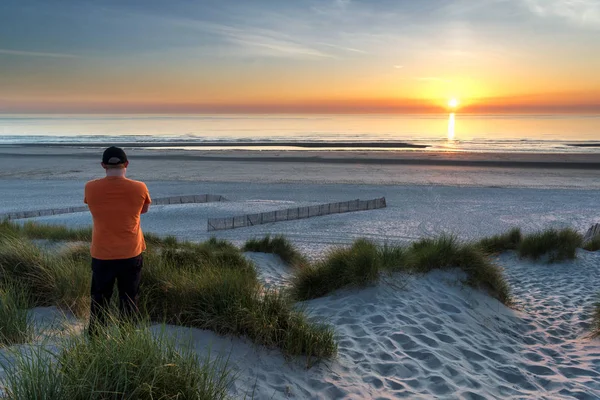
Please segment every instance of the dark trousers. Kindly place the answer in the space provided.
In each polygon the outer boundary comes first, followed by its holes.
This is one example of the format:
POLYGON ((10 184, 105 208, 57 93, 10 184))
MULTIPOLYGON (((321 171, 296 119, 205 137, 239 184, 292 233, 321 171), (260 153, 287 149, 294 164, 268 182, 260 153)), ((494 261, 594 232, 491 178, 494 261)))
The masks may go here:
POLYGON ((137 307, 143 260, 141 253, 139 256, 129 259, 111 260, 101 260, 92 258, 91 308, 89 332, 95 334, 99 326, 106 324, 107 311, 110 305, 110 301, 112 296, 115 282, 117 283, 119 298, 119 311, 121 317, 130 317, 138 313, 138 305, 137 307))

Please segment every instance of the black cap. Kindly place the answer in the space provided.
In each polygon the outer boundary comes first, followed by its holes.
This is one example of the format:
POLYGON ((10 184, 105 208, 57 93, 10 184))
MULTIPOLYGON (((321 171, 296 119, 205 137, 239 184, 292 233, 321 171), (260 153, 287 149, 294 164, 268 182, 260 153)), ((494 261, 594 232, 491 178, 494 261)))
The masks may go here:
POLYGON ((127 157, 124 151, 120 148, 113 146, 111 146, 104 151, 102 159, 102 163, 106 165, 118 165, 123 164, 127 162, 127 157))

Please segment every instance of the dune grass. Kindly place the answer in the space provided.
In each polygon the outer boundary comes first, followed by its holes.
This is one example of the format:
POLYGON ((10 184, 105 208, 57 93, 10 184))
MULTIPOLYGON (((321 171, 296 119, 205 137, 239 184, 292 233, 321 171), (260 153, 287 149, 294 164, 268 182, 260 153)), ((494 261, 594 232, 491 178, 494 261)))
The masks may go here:
POLYGON ((332 250, 325 259, 296 273, 291 291, 294 297, 301 301, 320 297, 347 286, 363 286, 377 281, 382 272, 402 271, 408 273, 426 273, 436 269, 460 268, 467 276, 466 284, 482 289, 505 304, 510 304, 511 300, 510 288, 503 275, 501 269, 492 262, 480 248, 475 245, 462 243, 453 237, 444 235, 434 239, 424 239, 412 244, 407 248, 388 246, 378 247, 373 243, 363 239, 357 240, 351 247, 332 250))
POLYGON ((307 363, 333 356, 337 349, 331 327, 309 321, 304 312, 295 309, 291 298, 279 291, 265 291, 258 281, 255 267, 245 259, 239 250, 227 243, 210 241, 199 245, 187 244, 180 248, 147 253, 141 291, 143 307, 153 320, 211 330, 220 334, 243 335, 262 345, 280 348, 284 354, 292 356, 303 355, 307 357, 307 363))
MULTIPOLYGON (((515 228, 506 233, 483 239, 476 243, 477 247, 489 254, 496 254, 512 250, 516 250, 521 258, 528 258, 534 260, 546 259, 550 263, 576 259, 576 249, 583 246, 583 239, 581 234, 570 228, 558 230, 553 228, 525 235, 522 234, 520 228, 515 228)), ((600 237, 587 243, 584 249, 591 251, 600 250, 600 237)))
MULTIPOLYGON (((295 309, 292 299, 280 292, 264 290, 258 280, 255 268, 244 256, 240 250, 228 242, 214 239, 198 244, 186 242, 180 243, 175 239, 164 238, 159 245, 150 245, 145 255, 142 284, 140 294, 142 307, 155 321, 164 322, 212 330, 218 333, 245 336, 258 344, 280 348, 284 354, 292 356, 306 356, 309 363, 332 356, 336 353, 337 347, 331 327, 309 321, 303 311, 295 309)), ((47 254, 23 237, 5 238, 0 243, 0 276, 4 281, 21 282, 32 295, 32 306, 57 306, 80 317, 86 317, 89 313, 91 276, 89 251, 86 245, 70 247, 56 254, 47 254)))
POLYGON ((589 251, 593 252, 600 251, 600 235, 594 237, 584 245, 583 249, 589 251))
MULTIPOLYGON (((67 242, 91 242, 92 238, 92 227, 70 228, 62 225, 42 224, 36 222, 28 221, 22 224, 5 220, 0 222, 0 238, 5 237, 23 237, 29 239, 34 239, 47 240, 56 242, 60 241, 67 242)), ((153 233, 144 233, 145 242, 149 245, 162 246, 170 237, 163 238, 153 233)))
POLYGON ((379 255, 381 259, 382 267, 386 270, 392 271, 399 270, 401 271, 406 269, 407 259, 406 261, 407 253, 407 248, 397 245, 391 245, 386 242, 383 246, 379 247, 379 255))
POLYGON ((479 248, 489 254, 497 254, 513 250, 517 250, 523 238, 520 228, 514 228, 503 234, 497 235, 483 239, 476 243, 479 248))
POLYGON ((583 239, 581 234, 570 228, 560 230, 550 229, 524 236, 518 248, 519 256, 523 258, 529 258, 533 260, 539 260, 546 257, 549 263, 575 259, 577 248, 581 247, 583 239))
POLYGON ((225 399, 228 388, 234 377, 225 359, 217 357, 211 360, 209 355, 203 360, 198 359, 191 347, 179 346, 163 332, 153 333, 148 329, 120 323, 106 327, 98 336, 89 338, 82 336, 71 337, 63 342, 58 351, 47 345, 37 346, 23 352, 14 351, 14 362, 1 361, 6 372, 2 380, 9 399, 18 400, 41 399, 92 399, 96 400, 117 399, 145 400, 160 399, 225 399))
POLYGON ((48 255, 24 238, 10 238, 0 242, 0 275, 3 281, 12 282, 19 282, 31 294, 32 306, 49 306, 54 305, 71 312, 78 317, 86 317, 89 311, 91 274, 88 260, 83 256, 81 248, 59 255, 48 255))
MULTIPOLYGON (((143 235, 147 246, 160 246, 164 244, 167 239, 172 237, 163 238, 158 235, 155 234, 150 232, 144 232, 143 235)), ((172 238, 175 239, 176 242, 176 238, 172 238)))
POLYGON ((29 310, 31 303, 29 295, 26 289, 20 284, 13 282, 4 282, 0 287, 0 346, 7 346, 29 342, 33 336, 33 323, 29 310))
POLYGON ((511 301, 510 287, 503 275, 501 268, 494 264, 477 245, 461 242, 454 236, 443 235, 433 239, 423 239, 412 244, 407 251, 407 263, 409 270, 421 273, 426 273, 436 269, 460 268, 467 276, 466 284, 483 290, 503 303, 509 305, 511 301))
POLYGON ((59 225, 41 224, 29 221, 22 224, 16 223, 9 221, 2 221, 0 224, 0 235, 11 236, 23 236, 29 239, 42 239, 54 241, 91 241, 92 231, 91 227, 77 228, 69 228, 65 226, 59 225))
POLYGON ((372 283, 377 280, 382 269, 382 261, 378 248, 374 243, 361 239, 354 242, 350 247, 335 249, 329 252, 325 259, 296 271, 292 287, 292 296, 301 301, 320 297, 347 286, 362 286, 372 283))
POLYGON ((244 251, 253 252, 271 253, 279 256, 288 265, 300 267, 307 265, 308 263, 307 259, 298 251, 294 245, 287 240, 284 236, 280 235, 271 238, 269 234, 262 239, 251 239, 246 242, 243 248, 244 251))

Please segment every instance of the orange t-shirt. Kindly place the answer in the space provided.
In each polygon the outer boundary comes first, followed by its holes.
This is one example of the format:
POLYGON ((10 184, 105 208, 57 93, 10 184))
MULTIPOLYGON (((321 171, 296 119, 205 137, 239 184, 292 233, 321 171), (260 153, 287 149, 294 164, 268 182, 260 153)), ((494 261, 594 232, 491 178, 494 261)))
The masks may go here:
POLYGON ((140 225, 140 216, 143 206, 152 202, 146 185, 142 182, 132 180, 122 177, 106 177, 101 179, 91 181, 86 184, 84 202, 89 206, 93 219, 93 229, 91 251, 92 258, 103 260, 126 259, 140 255, 146 248, 144 237, 140 225))

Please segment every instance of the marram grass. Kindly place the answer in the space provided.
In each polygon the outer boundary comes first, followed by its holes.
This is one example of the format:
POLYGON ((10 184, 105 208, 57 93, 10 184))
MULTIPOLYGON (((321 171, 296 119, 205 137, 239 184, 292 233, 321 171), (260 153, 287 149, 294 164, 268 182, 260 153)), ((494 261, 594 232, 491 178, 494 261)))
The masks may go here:
POLYGON ((363 239, 356 241, 352 246, 331 251, 324 260, 296 272, 291 291, 292 295, 299 300, 306 300, 324 296, 343 287, 362 286, 375 283, 383 272, 427 273, 435 269, 459 268, 467 274, 466 284, 482 289, 505 304, 510 304, 511 300, 510 288, 504 277, 501 269, 491 261, 481 249, 474 245, 462 243, 452 236, 443 235, 437 238, 417 241, 406 248, 389 246, 379 247, 373 243, 363 239))
POLYGON ((483 239, 477 242, 477 246, 489 254, 495 254, 517 250, 523 238, 520 228, 514 228, 503 234, 497 235, 483 239))
POLYGON ((539 260, 547 256, 548 262, 557 262, 575 259, 577 248, 581 247, 583 239, 581 234, 572 229, 568 228, 563 230, 550 229, 543 231, 530 234, 524 236, 518 248, 519 255, 523 258, 529 258, 533 260, 539 260))
POLYGON ((291 266, 302 267, 308 264, 307 260, 296 248, 292 243, 283 236, 279 235, 274 237, 268 235, 261 239, 251 239, 246 242, 243 248, 244 251, 255 252, 270 253, 278 255, 284 262, 291 266))
MULTIPOLYGON (((180 243, 173 239, 166 238, 158 246, 150 246, 145 255, 141 293, 141 308, 149 313, 155 321, 172 323, 212 330, 218 333, 244 336, 261 345, 279 348, 284 354, 292 356, 306 356, 309 363, 334 356, 337 349, 332 327, 309 320, 304 312, 295 308, 292 298, 277 291, 266 291, 259 283, 254 265, 244 257, 241 251, 227 242, 214 239, 200 244, 180 243)), ((33 306, 57 306, 84 319, 89 314, 91 276, 89 251, 85 245, 69 247, 55 254, 49 254, 39 249, 23 236, 4 238, 0 244, 0 276, 4 281, 21 283, 30 294, 33 306)))
POLYGON ((585 250, 593 252, 600 251, 600 235, 593 237, 589 242, 587 242, 583 248, 585 250))
POLYGON ((62 340, 59 351, 53 346, 44 344, 13 352, 10 362, 6 359, 0 361, 6 372, 2 380, 8 399, 15 400, 45 399, 50 400, 58 399, 115 400, 191 399, 210 400, 227 398, 227 390, 234 377, 225 359, 218 357, 199 359, 190 346, 181 346, 163 332, 153 333, 148 328, 122 323, 114 323, 105 328, 96 336, 89 338, 81 335, 62 340))
POLYGON ((29 342, 33 337, 33 322, 29 310, 31 303, 28 291, 21 285, 15 282, 5 282, 0 285, 0 346, 8 346, 25 343, 29 342))

